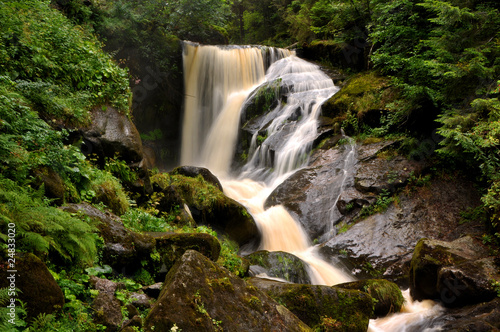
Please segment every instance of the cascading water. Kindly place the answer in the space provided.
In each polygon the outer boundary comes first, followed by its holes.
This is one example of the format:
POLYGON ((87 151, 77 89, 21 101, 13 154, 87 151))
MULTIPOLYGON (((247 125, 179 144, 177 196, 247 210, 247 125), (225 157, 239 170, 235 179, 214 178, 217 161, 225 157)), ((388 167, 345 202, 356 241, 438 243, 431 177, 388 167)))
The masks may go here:
MULTIPOLYGON (((201 46, 190 43, 184 43, 184 67, 186 91, 181 160, 183 164, 208 167, 219 178, 223 186, 225 194, 246 206, 256 221, 262 233, 262 249, 273 251, 284 251, 292 253, 308 263, 311 273, 311 279, 314 284, 332 285, 353 280, 351 275, 321 259, 316 253, 300 224, 292 218, 283 206, 275 206, 265 210, 264 203, 271 192, 285 179, 298 169, 307 165, 312 143, 317 137, 317 121, 322 103, 338 91, 331 80, 316 66, 297 57, 291 51, 250 47, 229 47, 201 46), (245 100, 264 82, 278 82, 287 91, 285 104, 280 103, 264 117, 255 130, 248 161, 239 176, 231 176, 229 170, 236 146, 241 114, 245 100), (263 131, 267 132, 266 139, 257 146, 255 136, 263 131)), ((354 148, 350 145, 350 151, 346 155, 344 175, 354 163, 354 148)), ((374 331, 380 331, 374 322, 370 328, 374 331)), ((338 195, 332 202, 332 211, 334 211, 338 195)), ((346 177, 345 175, 340 186, 340 192, 346 177)))

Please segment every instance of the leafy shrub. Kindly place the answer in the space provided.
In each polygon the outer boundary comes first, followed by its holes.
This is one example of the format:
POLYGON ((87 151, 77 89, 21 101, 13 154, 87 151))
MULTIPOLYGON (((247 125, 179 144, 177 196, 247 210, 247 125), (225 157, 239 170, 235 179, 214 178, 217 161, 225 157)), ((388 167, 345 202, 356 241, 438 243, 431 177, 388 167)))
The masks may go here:
POLYGON ((75 26, 59 12, 51 8, 50 1, 38 0, 0 2, 0 5, 0 70, 0 74, 6 75, 18 83, 20 92, 43 112, 55 117, 68 117, 79 123, 87 120, 85 111, 96 105, 110 103, 123 112, 128 112, 130 91, 128 85, 128 73, 120 68, 100 49, 101 45, 92 35, 75 26), (77 110, 76 114, 70 111, 77 110))

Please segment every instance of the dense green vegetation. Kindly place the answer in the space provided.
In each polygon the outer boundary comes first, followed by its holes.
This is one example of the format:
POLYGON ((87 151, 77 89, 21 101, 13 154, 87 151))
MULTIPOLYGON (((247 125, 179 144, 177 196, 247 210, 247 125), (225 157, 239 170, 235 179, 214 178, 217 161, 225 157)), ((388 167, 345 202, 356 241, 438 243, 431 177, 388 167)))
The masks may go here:
MULTIPOLYGON (((46 262, 65 293, 66 305, 60 313, 39 318, 30 323, 33 331, 99 330, 104 328, 93 323, 89 303, 94 295, 86 288, 90 275, 124 280, 132 291, 148 278, 125 279, 110 273, 100 260, 102 241, 93 222, 78 215, 73 215, 56 208, 65 203, 86 202, 122 215, 125 226, 134 231, 201 231, 216 235, 211 229, 175 225, 178 208, 163 214, 155 213, 155 195, 138 202, 126 187, 139 176, 117 157, 100 164, 82 154, 79 141, 72 139, 78 128, 89 124, 92 110, 113 107, 130 117, 145 94, 135 88, 153 72, 161 73, 142 85, 154 109, 167 115, 172 126, 177 127, 182 99, 181 39, 207 43, 262 44, 276 46, 293 46, 325 66, 342 64, 350 86, 331 103, 335 113, 328 114, 352 135, 384 137, 394 135, 405 138, 403 146, 408 154, 420 148, 421 142, 431 137, 436 144, 424 156, 435 154, 445 167, 464 170, 473 175, 483 190, 482 216, 486 213, 489 233, 484 235, 485 242, 500 243, 500 102, 500 6, 497 1, 419 0, 349 0, 181 0, 168 2, 153 0, 51 0, 0 0, 0 249, 7 249, 7 224, 17 224, 17 250, 34 253, 46 262), (367 114, 374 109, 382 112, 378 121, 368 121, 367 114), (48 176, 56 180, 49 190, 43 179, 48 176)), ((239 274, 245 273, 235 243, 223 240, 220 264, 239 274)), ((181 187, 191 194, 209 200, 214 197, 175 175, 170 181, 183 181, 181 187)), ((158 128, 148 127, 141 137, 149 141, 175 139, 158 128)), ((388 205, 392 197, 381 195, 379 206, 388 205)), ((24 330, 27 323, 21 320, 18 325, 10 330, 24 330)), ((26 317, 26 308, 18 307, 19 318, 26 317)), ((6 303, 7 297, 0 288, 0 304, 6 303)))

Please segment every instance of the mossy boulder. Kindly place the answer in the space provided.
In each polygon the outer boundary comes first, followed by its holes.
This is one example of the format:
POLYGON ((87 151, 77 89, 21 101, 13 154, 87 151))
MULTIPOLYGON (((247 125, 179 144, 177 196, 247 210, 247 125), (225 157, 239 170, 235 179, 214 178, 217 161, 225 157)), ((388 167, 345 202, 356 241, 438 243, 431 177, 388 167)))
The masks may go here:
POLYGON ((226 235, 232 240, 238 243, 240 247, 245 246, 254 247, 258 245, 260 241, 260 233, 254 220, 243 205, 228 197, 215 185, 205 179, 201 173, 195 177, 181 175, 174 172, 158 174, 152 177, 152 182, 163 188, 171 187, 170 191, 175 191, 176 197, 180 198, 182 204, 188 206, 192 217, 197 225, 207 225, 222 235, 226 235))
POLYGON ((92 206, 86 203, 80 204, 69 204, 61 208, 65 211, 73 213, 81 213, 96 221, 99 234, 104 239, 104 244, 102 262, 109 265, 118 272, 127 274, 136 272, 141 266, 141 261, 145 260, 149 260, 155 245, 155 241, 151 236, 134 232, 127 229, 123 224, 120 218, 109 212, 103 212, 92 206))
POLYGON ((155 238, 157 252, 160 254, 160 258, 163 270, 164 268, 167 272, 174 265, 175 261, 181 257, 187 250, 195 250, 215 262, 218 260, 221 249, 221 245, 217 238, 209 234, 203 233, 173 233, 169 234, 157 233, 147 233, 155 238))
POLYGON ((301 320, 313 328, 323 330, 330 325, 337 331, 347 331, 351 332, 360 331, 364 332, 368 329, 369 320, 373 315, 373 298, 366 293, 356 290, 342 288, 333 286, 294 284, 287 283, 257 278, 252 278, 250 282, 259 289, 265 292, 279 303, 281 303, 301 320))
POLYGON ((251 272, 253 269, 257 273, 264 273, 270 277, 280 278, 293 283, 306 284, 311 284, 311 281, 307 271, 308 267, 306 263, 299 258, 289 253, 280 251, 272 252, 261 250, 251 254, 246 257, 252 266, 250 266, 251 272), (261 268, 261 269, 254 268, 257 266, 261 268))
POLYGON ((462 306, 491 300, 497 296, 494 286, 495 281, 500 280, 499 266, 493 257, 488 257, 487 251, 480 242, 469 236, 466 236, 451 242, 425 239, 421 239, 417 244, 412 259, 410 269, 410 288, 411 294, 416 300, 427 299, 436 299, 442 302, 445 306, 452 307, 462 306))
POLYGON ((189 166, 181 166, 176 168, 169 173, 172 175, 181 175, 189 177, 195 178, 200 175, 207 182, 215 186, 221 191, 223 190, 222 186, 218 178, 206 168, 201 167, 189 166))
POLYGON ((404 302, 404 298, 400 289, 395 283, 384 279, 369 279, 367 280, 363 280, 340 284, 335 286, 343 288, 358 290, 369 294, 374 300, 375 305, 374 308, 374 316, 371 318, 383 317, 389 314, 399 312, 401 309, 404 302))
POLYGON ((385 105, 393 101, 397 95, 396 91, 390 87, 388 79, 380 76, 372 71, 366 71, 352 76, 346 81, 338 92, 322 105, 322 115, 327 118, 332 119, 332 123, 343 123, 344 130, 350 135, 358 132, 361 125, 365 125, 375 128, 381 125, 381 116, 388 112, 385 105))
MULTIPOLYGON (((16 292, 12 298, 23 301, 26 305, 27 313, 27 321, 37 317, 40 314, 50 314, 63 308, 64 302, 64 294, 47 267, 35 254, 19 252, 15 254, 15 267, 8 266, 10 262, 6 252, 2 252, 0 259, 0 264, 2 267, 0 270, 0 288, 17 288, 22 292, 16 292), (17 272, 8 272, 13 269, 17 272)), ((15 306, 20 306, 20 302, 15 302, 15 306)), ((8 305, 12 304, 9 301, 8 305)))
POLYGON ((161 294, 146 318, 145 323, 145 331, 170 331, 175 325, 179 330, 187 331, 312 331, 307 326, 288 310, 257 289, 218 265, 196 251, 188 250, 170 270, 166 277, 161 294))

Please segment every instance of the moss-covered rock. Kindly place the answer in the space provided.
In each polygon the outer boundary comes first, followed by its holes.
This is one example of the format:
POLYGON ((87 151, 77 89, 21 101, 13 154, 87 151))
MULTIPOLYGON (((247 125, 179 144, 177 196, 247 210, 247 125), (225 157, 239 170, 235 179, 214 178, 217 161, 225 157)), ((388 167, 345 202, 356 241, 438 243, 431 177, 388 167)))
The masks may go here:
POLYGON ((302 322, 298 318, 285 308, 254 287, 214 263, 198 252, 189 250, 177 262, 168 273, 160 296, 146 318, 145 331, 169 331, 175 326, 183 331, 312 331, 302 322))
POLYGON ((453 307, 482 302, 491 300, 497 295, 494 287, 495 281, 500 280, 500 275, 498 267, 493 257, 489 257, 486 249, 482 247, 481 243, 468 236, 450 242, 426 239, 421 239, 417 244, 412 259, 410 269, 410 288, 411 294, 416 300, 427 299, 438 299, 446 306, 453 307))
POLYGON ((153 182, 164 188, 170 187, 168 190, 170 195, 176 199, 180 199, 183 205, 186 204, 189 208, 192 217, 198 225, 207 225, 219 233, 226 235, 240 246, 256 246, 260 241, 260 233, 254 220, 243 205, 228 197, 215 185, 206 181, 202 174, 193 177, 176 174, 161 173, 152 177, 153 182))
POLYGON ((148 233, 155 238, 156 245, 156 249, 160 256, 161 264, 163 264, 163 268, 167 271, 174 265, 175 261, 181 257, 187 250, 195 250, 202 254, 214 262, 218 260, 221 249, 220 242, 212 235, 204 233, 174 233, 170 234, 154 233, 148 233))
POLYGON ((183 176, 195 178, 200 175, 207 182, 215 186, 221 191, 223 190, 222 186, 218 178, 206 168, 201 167, 189 166, 181 166, 176 168, 169 173, 172 175, 183 175, 183 176))
POLYGON ((367 280, 363 280, 340 284, 335 286, 343 288, 358 290, 369 294, 374 300, 374 318, 386 316, 391 313, 399 312, 404 302, 404 298, 398 286, 393 282, 383 279, 369 279, 367 280))
POLYGON ((293 283, 306 284, 310 284, 311 281, 307 271, 308 265, 299 258, 289 253, 280 251, 274 252, 270 252, 265 250, 261 250, 253 253, 247 256, 246 257, 252 266, 258 266, 262 268, 264 273, 271 277, 281 278, 293 283))
POLYGON ((256 278, 252 278, 251 283, 265 292, 279 303, 281 303, 304 322, 313 328, 324 329, 328 326, 332 326, 333 330, 338 331, 347 331, 351 332, 358 331, 366 332, 370 318, 373 314, 373 299, 367 294, 360 291, 327 286, 296 284, 292 284, 256 278))
MULTIPOLYGON (((28 313, 27 322, 41 314, 50 314, 63 308, 64 302, 64 294, 47 267, 38 257, 30 253, 25 253, 17 252, 15 258, 15 268, 10 267, 8 259, 7 252, 2 252, 0 259, 0 288, 18 288, 21 292, 15 292, 15 296, 11 297, 22 301, 26 304, 27 315, 28 313), (13 269, 17 272, 8 272, 13 269)), ((15 306, 20 306, 20 302, 15 302, 15 306)))

